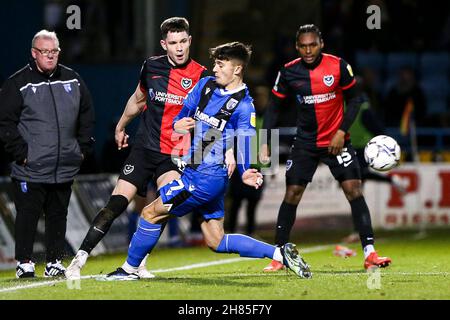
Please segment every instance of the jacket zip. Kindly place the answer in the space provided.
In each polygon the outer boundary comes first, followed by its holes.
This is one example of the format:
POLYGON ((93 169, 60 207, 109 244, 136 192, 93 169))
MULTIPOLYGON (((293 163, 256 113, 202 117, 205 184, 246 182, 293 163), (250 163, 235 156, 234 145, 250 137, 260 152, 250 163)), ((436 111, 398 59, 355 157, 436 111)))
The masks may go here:
POLYGON ((51 95, 52 97, 55 114, 56 119, 57 131, 57 148, 58 146, 57 153, 57 157, 55 169, 54 173, 54 177, 55 183, 59 183, 57 181, 57 172, 59 164, 60 154, 60 129, 58 115, 57 109, 56 102, 51 85, 51 83, 50 78, 48 81, 51 95))

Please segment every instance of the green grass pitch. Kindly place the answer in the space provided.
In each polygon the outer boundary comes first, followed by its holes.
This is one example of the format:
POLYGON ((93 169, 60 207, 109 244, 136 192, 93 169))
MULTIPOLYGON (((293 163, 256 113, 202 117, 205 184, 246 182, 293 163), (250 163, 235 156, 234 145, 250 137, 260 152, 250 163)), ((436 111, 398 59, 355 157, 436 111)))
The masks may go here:
MULTIPOLYGON (((393 261, 391 266, 374 273, 367 273, 363 268, 363 257, 359 244, 349 245, 358 252, 357 256, 344 259, 333 255, 332 250, 343 234, 317 233, 306 234, 295 239, 302 254, 311 267, 313 274, 313 279, 299 279, 292 273, 282 272, 266 274, 261 271, 268 263, 269 259, 244 259, 236 255, 217 254, 204 247, 177 249, 168 249, 156 248, 148 261, 149 267, 156 274, 156 278, 147 280, 114 282, 100 281, 95 278, 82 279, 79 283, 43 278, 43 264, 37 265, 37 278, 31 280, 15 279, 14 271, 0 271, 0 300, 51 300, 55 299, 70 300, 88 299, 97 300, 306 300, 345 300, 349 299, 364 300, 421 300, 450 299, 450 231, 441 229, 426 232, 425 237, 417 239, 415 231, 391 232, 378 232, 376 247, 380 254, 390 256, 393 261)), ((122 264, 125 254, 91 257, 83 270, 83 276, 94 275, 104 275, 122 264)))

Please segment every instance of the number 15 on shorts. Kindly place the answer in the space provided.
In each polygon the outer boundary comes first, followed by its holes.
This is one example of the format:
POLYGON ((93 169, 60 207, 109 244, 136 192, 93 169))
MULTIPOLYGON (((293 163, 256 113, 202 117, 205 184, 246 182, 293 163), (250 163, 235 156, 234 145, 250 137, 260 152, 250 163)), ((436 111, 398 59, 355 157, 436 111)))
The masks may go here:
POLYGON ((351 153, 350 154, 347 150, 347 148, 343 148, 341 154, 337 156, 336 157, 340 165, 343 164, 345 168, 346 167, 352 163, 353 161, 351 153))

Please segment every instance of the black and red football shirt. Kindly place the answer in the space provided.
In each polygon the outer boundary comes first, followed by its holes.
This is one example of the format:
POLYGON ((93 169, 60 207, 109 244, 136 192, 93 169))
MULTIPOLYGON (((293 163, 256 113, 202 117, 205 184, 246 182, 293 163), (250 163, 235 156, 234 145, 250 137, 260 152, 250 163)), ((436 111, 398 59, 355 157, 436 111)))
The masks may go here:
MULTIPOLYGON (((298 108, 297 115, 297 131, 296 142, 303 146, 310 147, 328 147, 331 140, 343 121, 344 109, 344 104, 343 91, 353 86, 356 82, 350 65, 341 58, 328 54, 320 54, 319 61, 312 69, 303 63, 301 57, 286 64, 279 72, 272 91, 278 98, 284 98, 289 94, 294 94, 298 108)), ((346 139, 350 138, 347 133, 346 139)))
POLYGON ((147 58, 143 64, 140 76, 140 89, 147 95, 146 106, 143 111, 136 137, 137 143, 142 147, 165 154, 171 154, 175 146, 179 145, 182 139, 182 135, 173 132, 172 123, 174 118, 180 111, 183 105, 185 98, 190 90, 194 87, 201 77, 206 76, 206 68, 190 58, 184 65, 178 66, 170 65, 167 55, 147 58))

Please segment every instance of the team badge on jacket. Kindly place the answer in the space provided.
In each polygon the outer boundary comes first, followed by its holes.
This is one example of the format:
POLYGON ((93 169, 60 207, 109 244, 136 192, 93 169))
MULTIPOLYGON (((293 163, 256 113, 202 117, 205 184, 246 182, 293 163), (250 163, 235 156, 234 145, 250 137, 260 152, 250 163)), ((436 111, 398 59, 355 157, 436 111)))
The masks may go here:
POLYGON ((192 79, 186 78, 182 78, 181 80, 181 84, 182 86, 185 90, 189 89, 192 85, 192 79))
POLYGON ((68 84, 64 84, 64 88, 67 93, 70 93, 72 89, 71 90, 71 85, 69 82, 68 84))
POLYGON ((334 76, 332 75, 326 75, 323 77, 323 81, 325 85, 329 87, 333 85, 334 81, 334 76))

